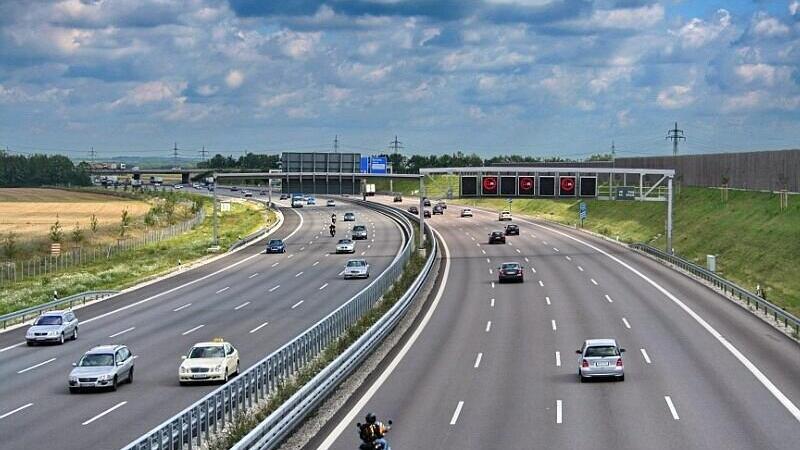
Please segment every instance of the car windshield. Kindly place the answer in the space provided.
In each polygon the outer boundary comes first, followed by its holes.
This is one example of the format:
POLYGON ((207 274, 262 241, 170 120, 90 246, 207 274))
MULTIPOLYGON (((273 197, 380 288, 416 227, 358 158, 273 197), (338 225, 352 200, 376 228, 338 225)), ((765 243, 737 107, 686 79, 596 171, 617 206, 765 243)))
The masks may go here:
POLYGON ((353 261, 348 261, 347 266, 348 267, 362 267, 366 265, 365 261, 361 260, 351 260, 353 261))
POLYGON ((363 225, 357 225, 353 227, 354 232, 355 231, 362 231, 366 230, 366 227, 363 225))
POLYGON ((348 217, 354 217, 354 213, 345 213, 345 216, 348 217))
POLYGON ((87 354, 82 357, 78 365, 78 366, 83 367, 114 366, 114 359, 113 354, 99 353, 95 354, 87 354))
POLYGON ((342 239, 337 243, 342 244, 348 244, 352 242, 348 239, 342 239))
POLYGON ((190 352, 189 357, 190 359, 199 358, 220 358, 224 357, 224 350, 222 346, 209 346, 205 347, 194 347, 190 352))
POLYGON ((502 236, 503 233, 499 231, 496 231, 491 234, 494 236, 502 236))
POLYGON ((507 229, 512 230, 513 230, 517 229, 517 225, 509 225, 508 224, 507 229))
POLYGON ((62 323, 62 318, 59 316, 41 316, 35 323, 35 325, 61 325, 62 323))
POLYGON ((282 241, 278 240, 270 240, 269 245, 273 246, 274 245, 281 245, 282 243, 282 241))
POLYGON ((618 352, 616 346, 594 346, 586 348, 585 355, 587 357, 607 357, 618 356, 618 352))
POLYGON ((502 269, 504 270, 508 270, 519 269, 519 267, 520 267, 518 263, 503 263, 502 265, 502 269))

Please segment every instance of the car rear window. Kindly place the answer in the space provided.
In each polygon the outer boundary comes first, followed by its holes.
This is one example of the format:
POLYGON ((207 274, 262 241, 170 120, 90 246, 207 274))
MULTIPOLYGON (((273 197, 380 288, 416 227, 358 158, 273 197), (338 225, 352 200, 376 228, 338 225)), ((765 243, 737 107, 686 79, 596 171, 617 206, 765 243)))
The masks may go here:
POLYGON ((506 270, 517 269, 519 268, 519 264, 515 263, 506 263, 502 264, 502 269, 506 270))
POLYGON ((496 231, 491 233, 493 234, 491 235, 496 236, 502 236, 503 233, 498 231, 496 231))
POLYGON ((269 245, 280 245, 282 242, 279 240, 270 240, 269 245))
POLYGON ((353 227, 354 232, 355 231, 361 231, 366 230, 366 227, 363 225, 357 225, 353 227))
POLYGON ((618 356, 618 352, 616 346, 592 346, 586 348, 585 355, 587 357, 607 357, 618 356))
POLYGON ((62 323, 62 318, 59 316, 54 316, 50 315, 52 316, 41 316, 35 323, 35 325, 61 325, 62 323))

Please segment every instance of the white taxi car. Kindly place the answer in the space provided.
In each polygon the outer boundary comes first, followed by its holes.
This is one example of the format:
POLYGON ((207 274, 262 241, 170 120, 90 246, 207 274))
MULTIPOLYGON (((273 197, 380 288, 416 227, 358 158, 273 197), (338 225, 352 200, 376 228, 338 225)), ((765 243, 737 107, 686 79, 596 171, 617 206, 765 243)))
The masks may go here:
POLYGON ((504 210, 499 213, 499 218, 498 216, 499 221, 503 221, 507 220, 510 221, 512 220, 512 216, 511 212, 507 210, 504 210))
POLYGON ((239 374, 239 354, 237 349, 221 338, 215 338, 210 342, 200 342, 194 345, 187 355, 182 356, 183 361, 178 371, 180 385, 195 382, 218 381, 227 382, 230 376, 239 374))

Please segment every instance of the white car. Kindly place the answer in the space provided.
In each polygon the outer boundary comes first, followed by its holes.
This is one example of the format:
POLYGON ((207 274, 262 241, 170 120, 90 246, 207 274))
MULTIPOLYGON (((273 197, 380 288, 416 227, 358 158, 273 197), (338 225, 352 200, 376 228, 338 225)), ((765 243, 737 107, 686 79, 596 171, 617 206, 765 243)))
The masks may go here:
POLYGON ((344 274, 344 279, 355 278, 369 278, 369 264, 363 259, 352 259, 347 262, 345 267, 344 274))
POLYGON ((473 217, 473 213, 471 209, 467 208, 463 208, 461 212, 461 217, 473 217))
POLYGON ((512 216, 511 212, 507 210, 504 210, 499 213, 499 221, 510 221, 512 220, 512 216))
POLYGON ((243 194, 244 197, 247 198, 252 198, 253 196, 252 192, 248 191, 244 191, 243 194))
POLYGON ((192 347, 188 354, 182 357, 183 361, 179 368, 179 383, 183 385, 193 382, 218 381, 227 382, 230 376, 239 374, 239 351, 229 343, 220 338, 216 338, 209 342, 199 342, 192 347))
POLYGON ((336 204, 335 200, 331 199, 329 200, 327 200, 326 205, 328 207, 335 207, 336 205, 336 204))
POLYGON ((342 239, 338 241, 336 248, 336 253, 355 253, 355 246, 354 242, 350 239, 342 239))
POLYGON ((183 187, 183 186, 179 184, 176 184, 172 187, 175 189, 182 189, 183 187))

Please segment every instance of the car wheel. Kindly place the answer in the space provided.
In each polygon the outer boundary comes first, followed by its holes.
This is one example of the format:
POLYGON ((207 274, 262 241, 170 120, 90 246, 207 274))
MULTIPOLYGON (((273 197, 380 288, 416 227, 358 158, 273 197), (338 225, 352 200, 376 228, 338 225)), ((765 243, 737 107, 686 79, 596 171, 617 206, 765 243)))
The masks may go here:
POLYGON ((118 386, 118 379, 116 375, 115 375, 113 379, 111 387, 111 391, 116 391, 118 386))
POLYGON ((79 389, 76 387, 69 387, 69 390, 70 394, 74 394, 79 392, 79 389))
POLYGON ((586 377, 583 376, 579 374, 579 378, 581 383, 585 383, 587 381, 586 377))
POLYGON ((128 384, 132 384, 134 375, 134 368, 132 367, 129 372, 127 382, 128 384))
POLYGON ((241 362, 237 361, 236 368, 234 375, 238 376, 240 372, 240 363, 241 362))
POLYGON ((35 342, 31 341, 27 341, 27 345, 32 347, 35 346, 35 342))
POLYGON ((618 379, 620 382, 624 382, 625 380, 625 376, 623 375, 618 378, 618 379))
POLYGON ((189 383, 187 383, 183 381, 179 381, 179 385, 181 386, 185 386, 189 383))
POLYGON ((77 340, 78 336, 78 327, 74 328, 71 339, 73 340, 77 340))
POLYGON ((223 384, 228 382, 228 369, 225 369, 225 378, 222 379, 223 384))
POLYGON ((59 344, 63 344, 62 345, 66 342, 65 341, 64 333, 62 332, 59 338, 59 344))

